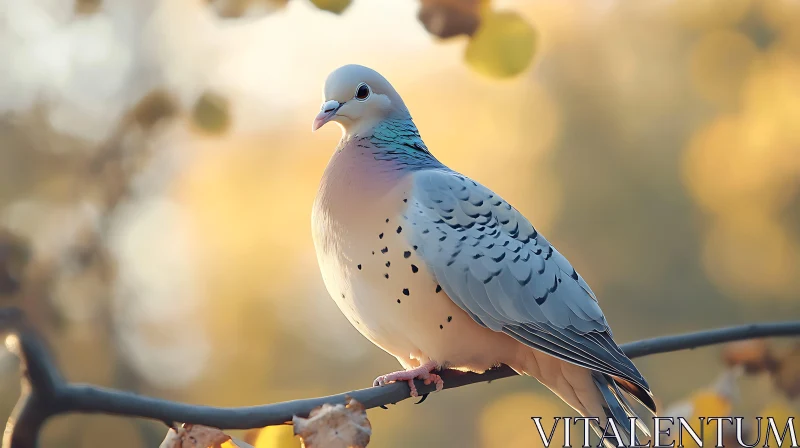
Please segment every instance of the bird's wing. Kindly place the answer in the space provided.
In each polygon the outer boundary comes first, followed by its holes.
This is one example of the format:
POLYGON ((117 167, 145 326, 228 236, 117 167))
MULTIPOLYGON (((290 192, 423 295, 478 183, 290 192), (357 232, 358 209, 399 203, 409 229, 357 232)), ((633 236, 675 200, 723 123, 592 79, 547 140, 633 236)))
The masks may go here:
POLYGON ((490 190, 458 173, 442 168, 414 172, 413 187, 406 215, 412 225, 408 237, 447 295, 479 324, 496 331, 503 332, 523 343, 568 362, 630 381, 649 391, 646 381, 613 340, 611 331, 591 289, 565 258, 514 208, 490 190))

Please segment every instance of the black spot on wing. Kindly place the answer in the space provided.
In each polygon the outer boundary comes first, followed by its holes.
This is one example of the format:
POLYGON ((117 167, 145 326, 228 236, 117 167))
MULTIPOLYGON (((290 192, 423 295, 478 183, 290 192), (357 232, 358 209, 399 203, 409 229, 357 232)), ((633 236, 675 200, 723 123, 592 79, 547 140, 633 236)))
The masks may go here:
POLYGON ((555 292, 558 286, 559 280, 557 276, 554 276, 554 282, 552 286, 546 290, 544 294, 540 297, 536 297, 535 300, 537 304, 541 305, 545 303, 550 294, 555 292))

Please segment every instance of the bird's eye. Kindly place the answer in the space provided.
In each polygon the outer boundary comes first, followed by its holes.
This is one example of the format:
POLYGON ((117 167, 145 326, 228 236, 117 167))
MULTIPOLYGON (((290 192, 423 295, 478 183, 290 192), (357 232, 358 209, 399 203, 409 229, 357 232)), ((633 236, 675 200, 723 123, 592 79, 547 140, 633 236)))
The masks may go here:
POLYGON ((371 94, 371 90, 369 86, 365 83, 361 83, 357 88, 354 97, 356 99, 362 101, 366 100, 370 95, 371 94))

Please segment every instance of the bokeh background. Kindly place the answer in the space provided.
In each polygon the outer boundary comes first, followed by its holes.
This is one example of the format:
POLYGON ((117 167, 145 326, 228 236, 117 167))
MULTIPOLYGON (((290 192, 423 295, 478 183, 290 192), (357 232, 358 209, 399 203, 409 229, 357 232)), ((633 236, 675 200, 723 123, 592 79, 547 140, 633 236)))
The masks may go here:
MULTIPOLYGON (((192 403, 227 406, 250 405, 330 394, 368 386, 376 375, 399 368, 394 359, 366 341, 348 323, 324 290, 310 236, 310 210, 320 176, 340 134, 335 125, 311 134, 325 76, 340 64, 359 63, 378 69, 400 90, 432 152, 443 162, 490 186, 524 213, 572 262, 595 289, 619 343, 660 335, 749 322, 800 319, 800 0, 352 0, 169 0, 0 0, 0 304, 21 306, 48 339, 67 378, 192 403)), ((463 447, 539 446, 530 417, 574 414, 532 378, 516 378, 434 394, 421 406, 410 402, 370 411, 374 447, 444 446, 463 447)), ((54 419, 45 429, 44 447, 156 447, 166 432, 162 424, 100 416, 70 416, 54 419)), ((677 402, 715 382, 724 369, 719 347, 643 358, 637 362, 662 404, 677 402)), ((795 416, 799 407, 767 377, 741 379, 734 415, 752 415, 770 405, 795 416)), ((0 350, 0 418, 5 419, 19 394, 17 358, 0 350)), ((289 426, 248 435, 260 447, 297 447, 289 426)))

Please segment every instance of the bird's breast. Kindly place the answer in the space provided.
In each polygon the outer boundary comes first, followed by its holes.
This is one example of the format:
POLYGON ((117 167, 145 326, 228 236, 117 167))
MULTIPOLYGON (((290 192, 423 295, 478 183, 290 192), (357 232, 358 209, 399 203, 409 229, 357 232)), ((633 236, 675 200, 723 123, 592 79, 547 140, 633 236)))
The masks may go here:
MULTIPOLYGON (((408 178, 375 158, 369 151, 346 147, 333 156, 322 178, 312 212, 312 232, 321 272, 329 293, 354 326, 367 335, 380 331, 367 324, 369 313, 375 314, 374 305, 367 296, 376 294, 372 290, 386 285, 372 285, 363 273, 375 271, 386 261, 380 261, 403 235, 396 233, 406 209, 410 183, 408 178)), ((377 281, 382 272, 374 276, 377 281)))
POLYGON ((320 267, 328 292, 354 327, 379 347, 407 362, 432 360, 471 370, 484 370, 499 360, 498 349, 513 341, 504 335, 479 326, 446 295, 420 255, 421 250, 412 243, 413 224, 407 219, 408 204, 413 202, 413 191, 410 177, 388 177, 385 170, 364 171, 364 166, 344 158, 333 161, 323 178, 313 211, 313 232, 320 267))

